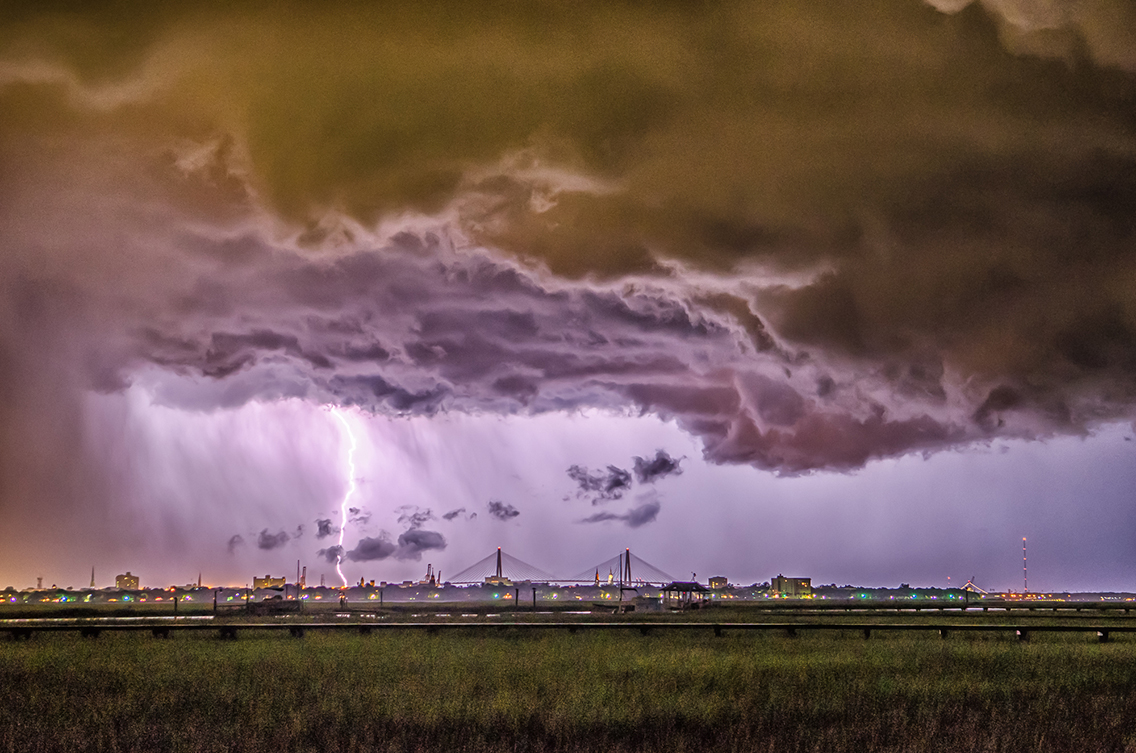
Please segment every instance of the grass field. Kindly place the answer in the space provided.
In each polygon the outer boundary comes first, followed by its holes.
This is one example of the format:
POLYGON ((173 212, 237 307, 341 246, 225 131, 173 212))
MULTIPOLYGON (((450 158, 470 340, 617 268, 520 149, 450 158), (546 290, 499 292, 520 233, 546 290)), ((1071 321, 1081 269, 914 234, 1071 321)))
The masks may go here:
POLYGON ((187 634, 163 642, 138 634, 108 634, 94 642, 69 635, 38 635, 32 642, 0 642, 0 751, 139 751, 534 751, 557 750, 620 751, 903 751, 1136 751, 1136 640, 1099 645, 1088 635, 1049 636, 1027 644, 993 636, 941 640, 893 635, 867 641, 818 633, 795 639, 763 634, 661 634, 644 637, 618 632, 523 634, 506 631, 487 635, 400 633, 367 636, 310 633, 302 641, 254 633, 233 643, 187 634))

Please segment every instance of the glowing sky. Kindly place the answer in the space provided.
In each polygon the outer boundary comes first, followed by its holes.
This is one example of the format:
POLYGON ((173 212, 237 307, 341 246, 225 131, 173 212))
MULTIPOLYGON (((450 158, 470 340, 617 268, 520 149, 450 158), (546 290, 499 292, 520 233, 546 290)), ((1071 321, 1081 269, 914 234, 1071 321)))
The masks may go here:
POLYGON ((427 561, 451 575, 499 546, 549 572, 577 574, 625 547, 677 577, 723 575, 748 584, 782 572, 828 582, 1020 585, 1020 537, 1030 537, 1032 588, 1136 589, 1136 448, 1131 440, 1136 399, 1136 10, 1125 0, 839 0, 818 4, 771 2, 260 4, 32 4, 0 14, 0 585, 84 584, 92 563, 105 581, 128 567, 147 583, 247 582, 253 574, 293 573, 298 559, 314 574, 385 580, 422 577, 427 561))

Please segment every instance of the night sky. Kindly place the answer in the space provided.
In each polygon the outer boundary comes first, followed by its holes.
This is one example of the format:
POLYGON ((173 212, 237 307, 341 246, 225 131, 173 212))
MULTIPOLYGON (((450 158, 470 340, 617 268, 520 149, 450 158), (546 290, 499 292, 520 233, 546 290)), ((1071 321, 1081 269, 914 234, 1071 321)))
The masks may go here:
POLYGON ((249 582, 254 574, 294 574, 297 560, 337 584, 336 560, 349 580, 421 578, 429 562, 447 578, 496 548, 562 577, 581 573, 625 548, 677 578, 723 576, 747 584, 781 573, 841 584, 1022 587, 1021 537, 1029 537, 1030 590, 1136 590, 1136 7, 1126 0, 862 0, 730 2, 391 2, 375 3, 25 3, 0 10, 0 585, 86 585, 94 565, 100 586, 128 568, 149 585, 249 582))

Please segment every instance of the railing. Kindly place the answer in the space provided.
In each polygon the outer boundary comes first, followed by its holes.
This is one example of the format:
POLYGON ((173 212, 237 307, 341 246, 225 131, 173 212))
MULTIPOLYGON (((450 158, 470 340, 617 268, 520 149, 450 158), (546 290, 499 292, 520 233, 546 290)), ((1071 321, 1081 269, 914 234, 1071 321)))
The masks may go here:
POLYGON ((720 638, 728 632, 778 632, 790 638, 808 631, 855 632, 867 639, 877 632, 918 632, 936 633, 945 640, 951 633, 1012 633, 1022 642, 1035 633, 1096 633, 1099 643, 1109 642, 1111 634, 1136 632, 1136 625, 1096 624, 1073 624, 1051 625, 992 623, 861 623, 815 622, 794 623, 780 622, 745 623, 683 622, 594 622, 582 621, 560 622, 389 622, 237 623, 219 624, 205 621, 173 623, 110 622, 65 624, 55 623, 32 624, 28 623, 0 627, 12 640, 30 640, 35 633, 77 632, 84 638, 97 638, 103 632, 128 632, 149 631, 155 638, 169 638, 173 632, 214 632, 221 639, 235 640, 239 633, 253 631, 286 631, 294 637, 303 637, 307 631, 351 631, 364 635, 382 631, 424 631, 428 633, 465 630, 498 632, 507 630, 544 631, 566 630, 570 633, 601 630, 638 631, 643 635, 668 631, 707 631, 720 638))

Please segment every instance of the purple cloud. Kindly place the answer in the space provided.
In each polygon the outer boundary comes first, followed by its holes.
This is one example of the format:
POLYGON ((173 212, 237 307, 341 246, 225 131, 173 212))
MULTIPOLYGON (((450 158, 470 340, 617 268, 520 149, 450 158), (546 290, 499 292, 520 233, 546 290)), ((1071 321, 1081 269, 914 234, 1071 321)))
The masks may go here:
POLYGON ((661 504, 654 496, 649 496, 626 512, 621 514, 605 511, 594 514, 579 521, 581 523, 598 523, 616 521, 622 522, 630 528, 637 528, 655 521, 661 509, 661 504))
POLYGON ((331 519, 317 519, 316 521, 317 529, 316 538, 321 539, 335 535, 338 533, 338 527, 334 525, 331 519))
POLYGON ((401 560, 419 560, 423 552, 430 550, 442 550, 446 548, 447 542, 441 533, 415 528, 402 533, 398 538, 398 547, 395 556, 401 560))
POLYGON ((283 546, 289 541, 290 537, 286 532, 282 531, 275 533, 269 533, 267 529, 263 529, 258 535, 257 540, 257 547, 262 550, 269 551, 283 546))
POLYGON ((574 465, 567 469, 568 476, 578 484, 577 496, 589 496, 594 504, 621 498, 624 493, 631 488, 632 478, 629 472, 610 464, 605 471, 593 472, 582 466, 574 465))
POLYGON ((680 475, 682 471, 680 465, 681 459, 673 458, 661 448, 654 458, 643 458, 638 456, 634 457, 634 472, 638 483, 652 483, 656 480, 671 475, 680 475))
POLYGON ((496 500, 491 500, 488 504, 488 510, 490 515, 498 520, 505 521, 512 519, 520 515, 520 513, 513 505, 504 503, 496 500))

